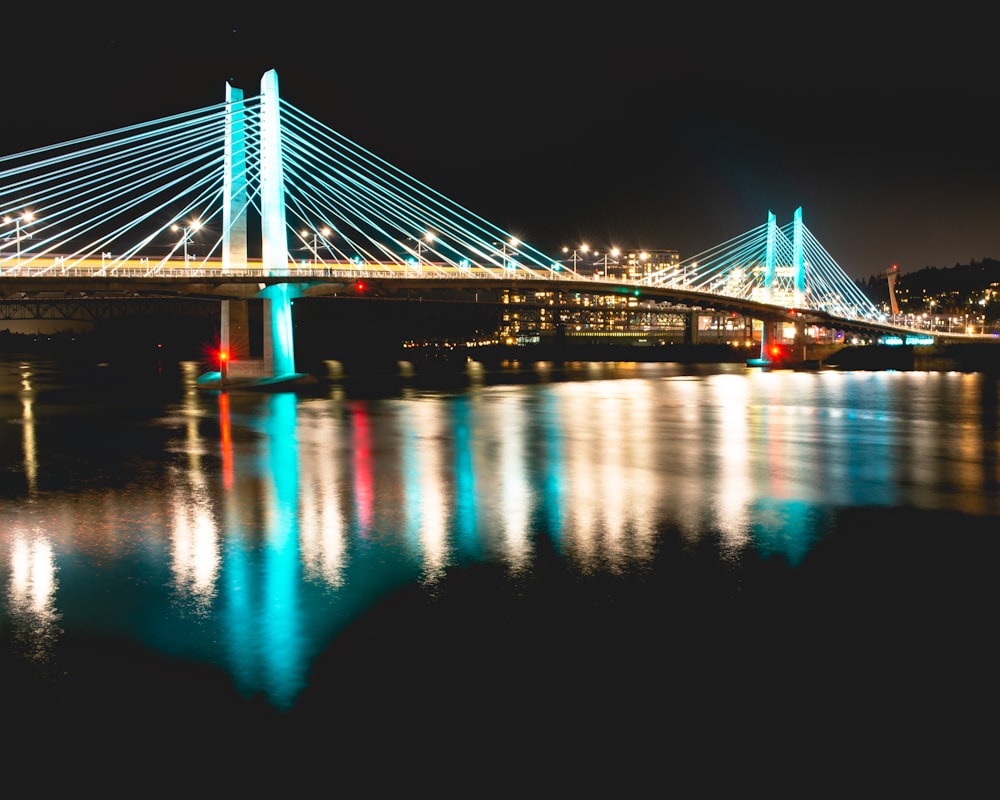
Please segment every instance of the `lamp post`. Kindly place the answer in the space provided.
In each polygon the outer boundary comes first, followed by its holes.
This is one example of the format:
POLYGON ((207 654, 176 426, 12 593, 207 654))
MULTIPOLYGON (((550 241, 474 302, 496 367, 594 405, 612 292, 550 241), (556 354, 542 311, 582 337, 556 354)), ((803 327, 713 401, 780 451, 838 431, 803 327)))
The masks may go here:
POLYGON ((519 244, 519 240, 512 236, 509 242, 493 242, 494 245, 501 247, 502 265, 505 270, 512 268, 507 258, 508 254, 508 247, 511 247, 510 252, 514 253, 519 244))
POLYGON ((579 248, 573 248, 572 251, 569 247, 563 246, 563 253, 572 253, 570 259, 573 265, 573 271, 577 272, 577 266, 581 258, 578 254, 578 250, 584 254, 589 251, 589 247, 586 243, 579 245, 579 248))
POLYGON ((422 239, 418 238, 411 238, 411 240, 416 242, 416 251, 417 267, 422 269, 422 260, 423 252, 428 248, 429 244, 435 239, 434 233, 427 231, 422 239), (425 246, 424 242, 428 242, 425 246))
MULTIPOLYGON (((614 264, 618 264, 617 258, 620 252, 618 248, 614 247, 610 252, 605 251, 601 260, 603 264, 603 274, 606 278, 608 274, 608 260, 610 254, 614 260, 610 263, 614 264)), ((600 256, 600 252, 596 251, 594 252, 595 257, 600 256)))
MULTIPOLYGON (((323 238, 324 242, 331 232, 328 227, 324 227, 318 232, 315 230, 312 231, 312 244, 310 248, 312 255, 312 266, 315 267, 318 260, 318 249, 319 237, 323 238)), ((304 240, 309 236, 309 231, 302 231, 301 235, 304 240)))
POLYGON ((188 247, 188 243, 191 239, 192 234, 201 227, 200 221, 195 220, 188 226, 183 226, 176 224, 172 225, 173 231, 182 233, 182 238, 179 244, 183 244, 183 249, 185 266, 187 266, 189 258, 188 247))
MULTIPOLYGON (((33 220, 33 214, 29 211, 15 217, 4 216, 3 220, 5 224, 13 223, 15 227, 16 262, 19 267, 21 260, 21 228, 22 222, 29 223, 33 220)), ((31 238, 31 234, 26 234, 24 238, 31 238)))

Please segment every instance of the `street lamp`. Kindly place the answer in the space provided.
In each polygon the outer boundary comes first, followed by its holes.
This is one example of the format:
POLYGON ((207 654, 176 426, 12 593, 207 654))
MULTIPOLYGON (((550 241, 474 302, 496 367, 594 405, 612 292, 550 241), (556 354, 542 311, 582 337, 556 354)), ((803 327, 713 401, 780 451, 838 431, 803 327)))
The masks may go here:
MULTIPOLYGON (((318 232, 314 230, 312 232, 312 244, 310 249, 312 253, 312 264, 314 268, 318 260, 318 237, 321 236, 324 240, 332 233, 328 227, 325 227, 318 232)), ((305 240, 308 235, 309 237, 309 231, 301 231, 301 237, 305 240)))
MULTIPOLYGON (((33 214, 29 211, 16 217, 4 216, 3 220, 5 224, 9 224, 13 222, 15 227, 16 262, 19 267, 21 260, 21 226, 22 222, 29 223, 33 220, 33 214)), ((24 235, 24 238, 31 238, 31 233, 24 235)))
POLYGON ((177 224, 172 225, 172 230, 176 232, 182 232, 182 238, 180 243, 183 247, 185 266, 187 266, 189 258, 188 249, 188 243, 191 239, 193 233, 200 229, 202 223, 198 220, 194 220, 189 226, 181 226, 177 224))
POLYGON ((503 269, 512 269, 510 263, 507 259, 509 246, 511 248, 510 253, 516 253, 516 248, 519 244, 519 240, 513 236, 508 242, 493 242, 494 245, 501 247, 502 263, 503 269))
MULTIPOLYGON (((603 266, 603 274, 606 278, 608 274, 608 263, 609 252, 605 251, 602 258, 603 266)), ((618 263, 617 259, 619 254, 619 248, 615 247, 610 251, 610 255, 615 259, 611 262, 614 264, 618 263)), ((596 251, 594 252, 595 257, 600 256, 600 252, 596 251)))
POLYGON ((435 237, 432 232, 427 231, 422 239, 415 239, 411 237, 411 241, 416 241, 416 256, 418 268, 422 266, 422 253, 428 248, 429 243, 433 241, 435 237), (425 240, 428 244, 424 244, 425 240))
POLYGON ((586 243, 579 245, 579 248, 573 248, 572 251, 569 247, 563 246, 563 253, 568 253, 572 252, 571 260, 573 265, 573 271, 577 272, 577 266, 581 258, 578 254, 578 250, 584 254, 589 251, 589 247, 586 243))

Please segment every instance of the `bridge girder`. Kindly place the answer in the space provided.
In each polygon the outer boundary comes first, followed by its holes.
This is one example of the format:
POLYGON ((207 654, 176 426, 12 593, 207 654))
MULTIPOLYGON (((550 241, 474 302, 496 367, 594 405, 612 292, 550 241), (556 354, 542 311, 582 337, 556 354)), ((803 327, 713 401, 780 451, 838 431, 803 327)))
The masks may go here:
POLYGON ((190 298, 171 298, 133 297, 129 298, 57 299, 10 299, 0 300, 0 320, 13 321, 55 321, 95 323, 137 315, 152 315, 164 313, 180 313, 186 315, 218 316, 218 304, 190 298))

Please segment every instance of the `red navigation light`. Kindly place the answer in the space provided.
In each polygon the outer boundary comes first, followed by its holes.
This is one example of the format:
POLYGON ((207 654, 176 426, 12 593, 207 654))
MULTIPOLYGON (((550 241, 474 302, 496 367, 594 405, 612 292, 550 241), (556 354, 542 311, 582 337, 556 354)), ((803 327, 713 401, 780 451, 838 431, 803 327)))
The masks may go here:
POLYGON ((355 290, 359 293, 364 293, 366 289, 366 285, 364 281, 359 280, 355 284, 355 290))
POLYGON ((218 354, 219 362, 219 369, 221 382, 224 387, 228 382, 230 353, 224 349, 220 349, 218 354))

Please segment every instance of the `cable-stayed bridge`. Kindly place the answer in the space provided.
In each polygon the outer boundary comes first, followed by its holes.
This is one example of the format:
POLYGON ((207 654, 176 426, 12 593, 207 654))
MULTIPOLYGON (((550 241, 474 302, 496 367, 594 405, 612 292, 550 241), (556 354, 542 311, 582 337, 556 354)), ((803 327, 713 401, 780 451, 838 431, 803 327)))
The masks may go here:
POLYGON ((295 373, 290 304, 296 297, 334 293, 363 280, 419 286, 538 286, 540 291, 634 292, 646 298, 730 310, 765 321, 762 352, 777 323, 874 332, 906 331, 885 318, 802 223, 801 208, 790 223, 779 227, 773 213, 761 226, 669 268, 633 279, 581 275, 573 262, 554 259, 408 175, 282 99, 274 70, 262 76, 259 96, 248 97, 231 85, 218 105, 0 158, 0 210, 4 223, 0 245, 0 288, 5 298, 58 289, 85 292, 132 290, 218 297, 222 303, 223 349, 239 352, 246 336, 246 299, 263 298, 270 310, 263 374, 277 376, 295 373))

